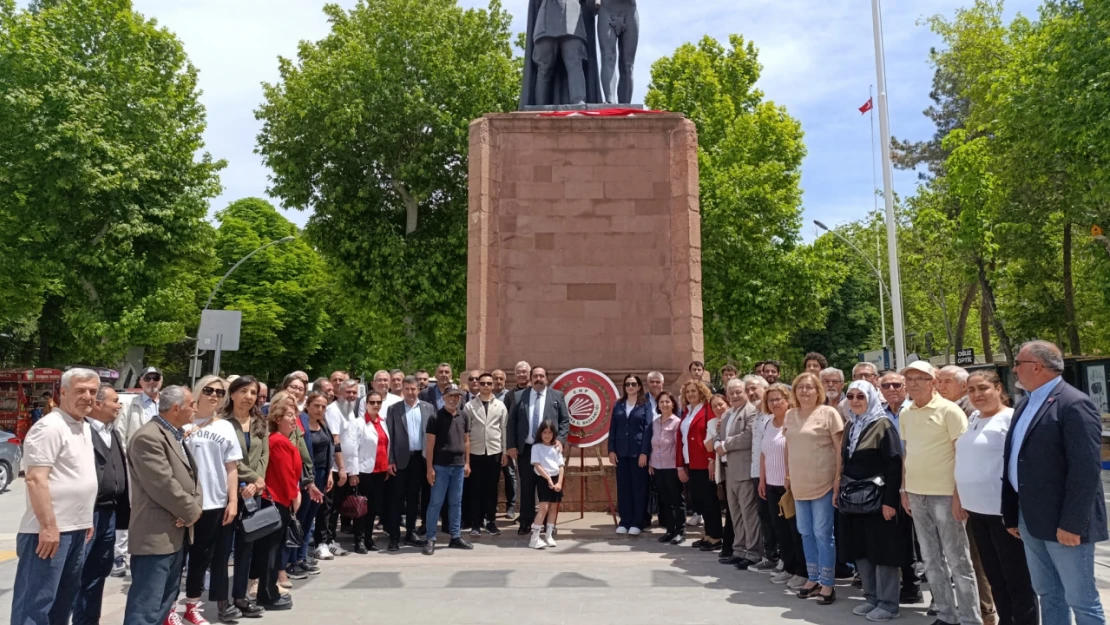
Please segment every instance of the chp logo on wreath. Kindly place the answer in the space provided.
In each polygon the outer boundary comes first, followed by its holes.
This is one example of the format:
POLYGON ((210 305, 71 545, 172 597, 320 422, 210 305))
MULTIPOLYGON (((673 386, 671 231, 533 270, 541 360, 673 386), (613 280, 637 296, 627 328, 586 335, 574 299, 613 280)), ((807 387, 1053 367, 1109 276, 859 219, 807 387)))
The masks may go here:
POLYGON ((587 368, 576 368, 565 372, 556 378, 551 386, 564 394, 570 414, 570 429, 567 441, 572 445, 582 447, 594 446, 607 439, 612 410, 620 396, 617 388, 608 376, 596 370, 587 368))

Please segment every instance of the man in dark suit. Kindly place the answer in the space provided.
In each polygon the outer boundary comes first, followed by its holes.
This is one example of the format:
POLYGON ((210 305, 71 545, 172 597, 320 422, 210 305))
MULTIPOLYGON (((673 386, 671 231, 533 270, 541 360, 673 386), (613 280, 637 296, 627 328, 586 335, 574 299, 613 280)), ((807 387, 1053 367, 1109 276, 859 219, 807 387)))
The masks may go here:
MULTIPOLYGON (((519 490, 519 482, 518 478, 519 468, 515 459, 506 455, 502 473, 504 478, 506 503, 506 520, 515 521, 518 517, 517 494, 519 490)), ((529 376, 532 366, 526 361, 519 361, 514 368, 516 383, 512 388, 506 387, 499 398, 505 404, 507 412, 511 416, 515 400, 519 397, 520 393, 529 387, 529 376)))
POLYGON ((425 433, 429 419, 435 415, 436 410, 429 402, 418 400, 419 388, 415 376, 407 376, 402 381, 402 401, 394 404, 387 410, 386 427, 391 443, 389 447, 389 470, 392 476, 386 483, 391 504, 386 529, 389 536, 389 551, 399 550, 401 512, 404 508, 406 531, 404 540, 406 544, 419 547, 423 546, 423 538, 418 536, 416 529, 417 518, 426 523, 426 514, 429 498, 430 488, 425 478, 426 472, 424 452, 425 433))
POLYGON ((510 457, 518 460, 520 488, 519 535, 530 534, 535 515, 536 477, 534 469, 531 465, 531 451, 539 425, 545 420, 557 424, 558 441, 565 455, 568 448, 567 438, 569 433, 570 417, 565 398, 561 392, 548 388, 546 369, 534 366, 530 374, 532 386, 520 392, 515 401, 508 420, 507 447, 510 457))
POLYGON ((202 514, 202 499, 193 458, 184 444, 184 426, 192 421, 196 405, 189 389, 179 386, 170 386, 160 392, 158 403, 159 413, 134 433, 127 447, 130 475, 132 512, 129 531, 129 547, 133 582, 128 593, 123 625, 161 625, 174 608, 178 595, 185 554, 192 539, 192 527, 202 514))
POLYGON ((1017 404, 1006 440, 1002 501, 1004 523, 1010 533, 1022 539, 1034 589, 1040 600, 1042 625, 1068 625, 1074 612, 1076 625, 1104 625, 1105 618, 1093 572, 1095 544, 1108 538, 1100 456, 1102 427, 1099 412, 1087 396, 1061 379, 1064 362, 1060 349, 1047 341, 1032 341, 1023 345, 1012 368, 1022 386, 1030 393, 1017 404))
POLYGON ((121 405, 116 391, 108 384, 101 384, 91 412, 86 419, 91 429, 98 490, 93 514, 94 526, 93 538, 85 545, 86 554, 81 577, 81 585, 74 608, 72 625, 97 625, 100 621, 104 584, 113 569, 116 528, 126 529, 130 513, 126 457, 120 436, 113 426, 119 416, 121 405))
POLYGON ((419 392, 419 399, 431 405, 438 411, 444 407, 443 397, 445 392, 452 383, 453 370, 450 364, 446 363, 441 363, 436 369, 435 375, 436 383, 428 385, 424 390, 419 392))

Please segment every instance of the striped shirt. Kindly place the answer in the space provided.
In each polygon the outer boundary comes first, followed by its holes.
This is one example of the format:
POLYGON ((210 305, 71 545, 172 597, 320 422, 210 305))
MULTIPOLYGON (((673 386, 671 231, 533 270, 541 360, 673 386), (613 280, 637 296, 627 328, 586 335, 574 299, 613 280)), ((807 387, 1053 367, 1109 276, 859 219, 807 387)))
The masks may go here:
POLYGON ((652 433, 652 452, 650 458, 650 467, 657 469, 675 469, 677 462, 677 445, 679 440, 681 419, 673 415, 665 420, 662 416, 656 418, 652 433))
POLYGON ((784 486, 786 473, 785 458, 786 440, 781 427, 773 426, 773 417, 767 420, 761 444, 761 453, 763 454, 766 472, 765 480, 768 485, 779 486, 784 486))

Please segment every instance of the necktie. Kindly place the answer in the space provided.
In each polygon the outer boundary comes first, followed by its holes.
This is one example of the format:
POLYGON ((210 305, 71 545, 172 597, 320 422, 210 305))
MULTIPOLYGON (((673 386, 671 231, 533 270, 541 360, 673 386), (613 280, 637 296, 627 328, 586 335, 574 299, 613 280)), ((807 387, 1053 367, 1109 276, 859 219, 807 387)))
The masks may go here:
POLYGON ((534 439, 540 423, 542 397, 542 394, 536 393, 535 402, 533 406, 532 417, 532 423, 531 432, 534 439))

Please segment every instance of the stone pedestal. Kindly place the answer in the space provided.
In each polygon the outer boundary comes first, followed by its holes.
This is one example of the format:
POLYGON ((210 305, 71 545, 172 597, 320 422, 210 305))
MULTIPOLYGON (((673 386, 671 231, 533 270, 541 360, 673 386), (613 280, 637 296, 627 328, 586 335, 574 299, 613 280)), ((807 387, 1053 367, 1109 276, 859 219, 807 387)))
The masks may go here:
POLYGON ((528 112, 488 115, 470 124, 467 368, 504 369, 510 374, 519 359, 547 368, 550 376, 573 367, 592 367, 618 379, 628 372, 663 371, 670 385, 693 359, 703 359, 698 173, 695 126, 678 113, 622 117, 550 117, 528 112))

